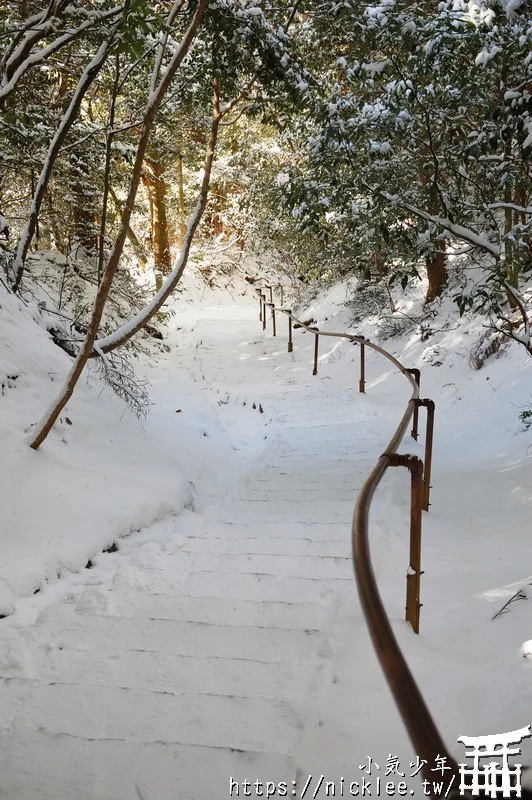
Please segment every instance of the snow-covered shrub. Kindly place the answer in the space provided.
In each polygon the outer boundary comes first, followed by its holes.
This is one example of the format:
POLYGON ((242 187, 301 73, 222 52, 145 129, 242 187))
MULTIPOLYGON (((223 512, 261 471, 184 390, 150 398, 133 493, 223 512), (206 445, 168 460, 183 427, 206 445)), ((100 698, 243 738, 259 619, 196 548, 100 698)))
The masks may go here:
POLYGON ((532 409, 528 409, 523 411, 519 414, 519 419, 523 424, 525 429, 531 428, 532 424, 532 409))
POLYGON ((493 356, 499 356, 502 354, 501 347, 509 340, 502 332, 486 331, 469 350, 469 364, 472 369, 476 370, 480 370, 488 359, 493 356))
MULTIPOLYGON (((99 280, 94 260, 80 252, 64 256, 56 252, 40 252, 30 257, 23 283, 23 296, 37 302, 42 310, 50 315, 50 331, 54 336, 54 340, 66 349, 72 351, 76 344, 85 335, 99 280)), ((118 271, 113 284, 113 292, 107 304, 101 327, 101 335, 107 335, 118 328, 145 305, 150 296, 149 287, 140 285, 132 276, 128 268, 124 267, 118 271)), ((147 350, 147 344, 163 337, 155 326, 151 326, 139 337, 127 344, 132 353, 147 350)))
POLYGON ((346 304, 352 314, 352 323, 358 323, 370 316, 379 314, 387 308, 389 311, 390 302, 388 293, 385 287, 380 283, 373 282, 369 283, 361 283, 358 284, 352 297, 346 304))
POLYGON ((402 315, 388 315, 380 319, 378 329, 378 339, 383 340, 395 337, 401 336, 414 330, 419 323, 419 319, 402 315))
POLYGON ((91 364, 92 368, 117 395, 127 404, 137 417, 146 417, 150 404, 147 388, 148 382, 137 377, 130 360, 118 350, 106 356, 97 359, 91 364))

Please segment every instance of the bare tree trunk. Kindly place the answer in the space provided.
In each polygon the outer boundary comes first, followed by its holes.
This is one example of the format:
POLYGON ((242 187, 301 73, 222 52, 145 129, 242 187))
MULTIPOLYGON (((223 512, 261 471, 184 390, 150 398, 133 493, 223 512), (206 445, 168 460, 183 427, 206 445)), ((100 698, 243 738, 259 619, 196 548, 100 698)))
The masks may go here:
MULTIPOLYGON (((174 52, 163 75, 157 84, 163 53, 159 52, 152 76, 152 88, 142 126, 130 182, 128 194, 123 212, 119 231, 109 257, 105 271, 97 294, 85 341, 73 364, 64 387, 52 408, 42 419, 30 444, 33 449, 37 449, 44 442, 64 407, 70 398, 87 362, 93 351, 106 301, 109 294, 114 276, 118 268, 141 176, 143 163, 157 112, 166 93, 185 56, 190 49, 200 25, 208 0, 199 0, 192 20, 179 46, 174 52)), ((176 0, 167 18, 172 20, 177 9, 181 7, 180 0, 176 0)))
POLYGON ((446 244, 444 239, 437 242, 437 249, 434 254, 426 258, 426 266, 428 281, 428 285, 426 297, 426 302, 431 303, 438 297, 440 297, 445 287, 447 280, 446 257, 446 244))
POLYGON ((67 252, 67 247, 60 229, 57 222, 54 205, 54 199, 50 191, 48 189, 45 193, 45 199, 49 209, 50 219, 50 226, 53 239, 53 246, 64 256, 67 252))
MULTIPOLYGON (((431 303, 442 294, 447 282, 446 253, 446 244, 444 239, 437 238, 435 244, 435 249, 434 253, 426 258, 426 265, 428 284, 425 302, 431 303)), ((431 187, 431 197, 429 201, 429 214, 437 214, 439 209, 438 203, 438 199, 435 187, 431 187)))
MULTIPOLYGON (((423 187, 428 187, 428 213, 435 216, 440 209, 446 211, 441 188, 439 184, 440 176, 440 166, 437 153, 435 149, 429 114, 425 111, 424 115, 426 123, 428 142, 421 147, 420 154, 422 158, 429 157, 432 161, 434 170, 433 177, 429 179, 424 170, 420 170, 420 181, 423 187)), ((426 257, 425 261, 426 265, 428 284, 425 302, 430 303, 441 295, 447 282, 446 255, 445 242, 436 237, 434 254, 426 257)))
POLYGON ((153 222, 154 218, 153 199, 150 184, 147 177, 145 173, 143 173, 141 178, 143 187, 145 191, 146 197, 148 204, 148 208, 150 224, 149 231, 149 241, 150 249, 154 250, 153 249, 153 222))
MULTIPOLYGON (((504 244, 504 259, 505 275, 507 283, 516 289, 518 285, 517 275, 514 266, 514 255, 512 243, 507 238, 511 231, 513 226, 513 212, 509 205, 505 208, 504 233, 505 237, 504 244)), ((505 184, 503 197, 505 203, 510 204, 513 200, 512 184, 508 178, 505 184)), ((507 298, 511 309, 516 310, 518 306, 516 302, 515 295, 505 287, 507 298)), ((512 143, 510 138, 505 145, 505 159, 510 161, 511 157, 512 143)))
POLYGON ((213 184, 212 192, 213 201, 210 216, 210 223, 215 237, 217 238, 223 236, 224 232, 224 225, 221 216, 221 210, 223 207, 227 197, 227 193, 226 184, 222 181, 218 181, 213 184))
POLYGON ((162 285, 162 276, 167 275, 171 272, 171 262, 168 225, 166 207, 166 194, 167 188, 164 176, 164 169, 160 152, 144 159, 150 168, 150 172, 145 176, 151 200, 152 224, 152 244, 156 276, 156 288, 158 292, 162 285))

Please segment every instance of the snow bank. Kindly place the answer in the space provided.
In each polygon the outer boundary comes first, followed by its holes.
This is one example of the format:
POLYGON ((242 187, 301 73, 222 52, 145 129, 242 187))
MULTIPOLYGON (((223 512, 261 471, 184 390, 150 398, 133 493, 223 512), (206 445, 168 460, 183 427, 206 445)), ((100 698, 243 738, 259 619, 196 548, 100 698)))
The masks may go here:
POLYGON ((74 396, 48 440, 37 453, 29 448, 27 434, 56 394, 70 366, 70 358, 53 343, 38 308, 27 306, 1 288, 0 301, 0 438, 3 452, 0 481, 0 525, 2 532, 3 555, 0 566, 0 614, 11 613, 14 598, 34 592, 46 581, 53 581, 66 570, 80 570, 98 552, 132 531, 168 514, 177 514, 190 499, 190 489, 179 460, 175 442, 137 421, 118 399, 90 371, 82 378, 74 396))

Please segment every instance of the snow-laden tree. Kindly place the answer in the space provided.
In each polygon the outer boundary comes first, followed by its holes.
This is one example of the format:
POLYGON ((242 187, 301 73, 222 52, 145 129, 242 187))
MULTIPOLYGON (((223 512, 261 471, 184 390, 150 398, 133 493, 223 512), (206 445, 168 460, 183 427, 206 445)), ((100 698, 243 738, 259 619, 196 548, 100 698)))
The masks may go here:
MULTIPOLYGON (((44 416, 32 437, 31 446, 36 449, 42 444, 72 393, 88 359, 92 357, 105 359, 107 354, 131 339, 156 315, 179 281, 187 261, 192 241, 205 210, 219 130, 222 121, 233 124, 232 114, 240 115, 239 106, 260 103, 260 91, 277 91, 281 103, 301 99, 307 87, 302 71, 292 59, 287 45, 288 39, 277 11, 264 12, 260 7, 245 1, 222 0, 208 5, 202 0, 184 14, 181 3, 176 0, 156 38, 146 105, 142 116, 130 174, 129 184, 116 235, 108 254, 84 341, 72 346, 77 353, 65 385, 51 411, 44 416), (113 333, 98 339, 101 321, 123 251, 143 170, 150 159, 150 147, 157 149, 153 136, 158 114, 165 99, 170 96, 179 72, 182 101, 201 105, 211 95, 212 115, 199 194, 184 234, 180 253, 172 270, 151 301, 139 313, 113 333), (174 35, 173 26, 182 27, 181 39, 174 35)), ((160 154, 154 163, 160 164, 160 154)))
MULTIPOLYGON (((507 6, 451 0, 434 4, 387 0, 371 3, 349 0, 341 4, 323 4, 306 22, 309 39, 317 44, 328 41, 328 50, 315 46, 314 66, 321 88, 316 93, 313 119, 303 118, 292 143, 302 157, 294 162, 286 188, 292 211, 303 227, 312 227, 333 238, 337 224, 352 234, 354 256, 360 272, 377 276, 418 271, 420 255, 424 257, 428 280, 427 302, 442 293, 447 278, 446 243, 457 240, 473 253, 482 254, 489 281, 475 290, 475 298, 486 301, 495 313, 504 316, 503 300, 507 296, 511 307, 518 308, 519 283, 532 269, 529 158, 532 151, 531 46, 532 26, 528 15, 514 3, 507 6)), ((459 297, 462 307, 475 299, 459 297)))

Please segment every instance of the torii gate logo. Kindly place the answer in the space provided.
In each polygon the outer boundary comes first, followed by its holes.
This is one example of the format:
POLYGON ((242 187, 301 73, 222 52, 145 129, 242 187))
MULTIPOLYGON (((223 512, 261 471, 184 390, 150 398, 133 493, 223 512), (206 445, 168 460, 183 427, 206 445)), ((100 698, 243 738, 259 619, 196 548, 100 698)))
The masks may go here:
POLYGON ((520 755, 521 749, 517 747, 511 748, 510 745, 518 745, 522 740, 531 736, 531 726, 529 725, 518 730, 498 734, 475 737, 465 736, 460 736, 457 741, 464 744, 466 748, 472 748, 468 753, 466 749, 466 757, 474 759, 472 765, 464 764, 459 764, 460 774, 460 795, 470 792, 473 797, 480 796, 495 798, 500 797, 506 798, 521 797, 521 764, 509 765, 509 756, 520 755), (493 761, 480 765, 480 760, 489 757, 497 757, 503 760, 499 762, 493 761))

